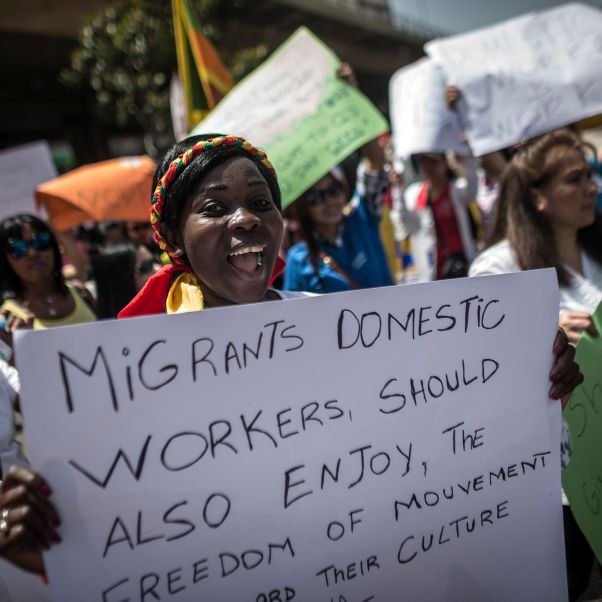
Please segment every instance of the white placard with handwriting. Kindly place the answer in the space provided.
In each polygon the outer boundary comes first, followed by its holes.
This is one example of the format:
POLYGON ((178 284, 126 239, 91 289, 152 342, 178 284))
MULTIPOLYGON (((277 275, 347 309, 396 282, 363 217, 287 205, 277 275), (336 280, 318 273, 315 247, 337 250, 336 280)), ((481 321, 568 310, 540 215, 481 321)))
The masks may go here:
POLYGON ((441 153, 451 150, 460 155, 471 154, 468 145, 464 142, 461 124, 457 113, 446 106, 445 99, 445 77, 441 67, 428 58, 424 58, 397 71, 390 80, 389 89, 392 132, 396 156, 403 157, 416 153, 436 152, 441 153))
POLYGON ((0 201, 0 219, 20 213, 38 214, 35 205, 35 188, 40 184, 57 176, 56 168, 53 162, 49 146, 46 141, 39 141, 0 151, 0 188, 1 192, 0 201))
POLYGON ((429 42, 425 47, 428 53, 444 70, 449 83, 459 86, 464 96, 458 107, 474 155, 482 155, 596 114, 602 113, 602 79, 599 74, 602 55, 602 11, 595 7, 572 3, 545 11, 532 13, 468 33, 429 42))
POLYGON ((310 298, 20 333, 16 353, 22 377, 22 403, 32 464, 48 478, 61 519, 63 542, 44 555, 55 601, 179 600, 243 601, 488 600, 566 600, 560 485, 560 404, 547 399, 559 294, 553 269, 532 272, 358 291, 310 298))

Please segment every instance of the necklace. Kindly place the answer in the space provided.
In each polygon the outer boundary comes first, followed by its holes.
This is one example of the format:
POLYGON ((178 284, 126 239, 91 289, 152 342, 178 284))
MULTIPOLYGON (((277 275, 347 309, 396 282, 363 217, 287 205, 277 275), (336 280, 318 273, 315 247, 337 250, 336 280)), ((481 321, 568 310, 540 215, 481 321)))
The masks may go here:
MULTIPOLYGON (((57 316, 58 312, 55 306, 55 295, 50 294, 44 297, 43 298, 45 302, 47 311, 49 316, 53 318, 57 316)), ((22 304, 25 308, 29 309, 30 305, 30 301, 27 299, 25 299, 22 304)))
POLYGON ((55 307, 54 306, 54 302, 53 297, 50 295, 46 297, 46 302, 48 306, 48 312, 51 317, 55 317, 57 315, 57 311, 55 307))

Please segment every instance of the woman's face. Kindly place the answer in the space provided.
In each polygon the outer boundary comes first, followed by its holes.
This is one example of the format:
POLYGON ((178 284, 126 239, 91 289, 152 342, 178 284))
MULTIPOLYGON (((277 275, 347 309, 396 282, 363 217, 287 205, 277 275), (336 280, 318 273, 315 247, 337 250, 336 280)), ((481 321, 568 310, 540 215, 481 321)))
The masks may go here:
POLYGON ((234 157, 215 167, 204 177, 195 193, 186 201, 179 225, 178 247, 183 250, 198 279, 207 305, 212 306, 257 302, 264 299, 274 267, 283 233, 282 217, 274 202, 268 184, 252 160, 242 157, 234 157))
MULTIPOLYGON (((21 236, 14 239, 12 245, 17 251, 22 249, 24 254, 16 258, 16 254, 7 250, 7 259, 9 264, 24 286, 38 284, 48 280, 52 280, 52 275, 54 268, 54 258, 52 248, 44 234, 40 236, 32 228, 30 224, 25 224, 22 229, 21 236)), ((11 243, 11 239, 9 239, 9 246, 11 243)))
POLYGON ((587 163, 582 152, 576 149, 566 148, 560 158, 559 166, 549 180, 535 191, 535 200, 538 210, 547 216, 555 230, 575 232, 580 229, 592 224, 595 219, 595 210, 597 194, 597 187, 591 177, 592 169, 587 163))
POLYGON ((447 178, 448 166, 444 155, 430 154, 419 155, 417 162, 420 176, 424 181, 438 180, 447 178))
POLYGON ((304 199, 309 215, 317 229, 335 226, 342 222, 343 218, 342 210, 346 204, 347 200, 343 187, 332 175, 328 174, 320 180, 305 194, 304 199))

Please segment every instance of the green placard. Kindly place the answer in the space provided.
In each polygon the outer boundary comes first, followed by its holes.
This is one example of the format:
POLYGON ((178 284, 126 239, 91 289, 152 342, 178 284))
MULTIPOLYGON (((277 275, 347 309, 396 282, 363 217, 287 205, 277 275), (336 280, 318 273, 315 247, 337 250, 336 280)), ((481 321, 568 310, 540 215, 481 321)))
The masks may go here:
POLYGON ((307 190, 330 170, 361 146, 388 129, 384 119, 368 99, 360 92, 342 81, 333 74, 325 84, 323 99, 315 112, 294 126, 288 134, 272 141, 265 149, 276 170, 282 193, 283 206, 287 206, 307 190))
POLYGON ((366 96, 337 77, 335 72, 341 63, 334 53, 306 28, 301 27, 261 65, 236 86, 229 93, 193 131, 193 134, 217 132, 241 135, 265 150, 277 173, 282 194, 283 206, 290 204, 336 165, 361 146, 387 130, 387 122, 366 96), (312 111, 302 110, 311 97, 312 111))
POLYGON ((562 484, 570 503, 573 514, 599 561, 602 561, 602 302, 592 317, 600 335, 594 338, 587 334, 583 335, 577 345, 576 358, 585 377, 584 382, 575 390, 563 414, 571 430, 572 450, 570 462, 562 474, 562 484))

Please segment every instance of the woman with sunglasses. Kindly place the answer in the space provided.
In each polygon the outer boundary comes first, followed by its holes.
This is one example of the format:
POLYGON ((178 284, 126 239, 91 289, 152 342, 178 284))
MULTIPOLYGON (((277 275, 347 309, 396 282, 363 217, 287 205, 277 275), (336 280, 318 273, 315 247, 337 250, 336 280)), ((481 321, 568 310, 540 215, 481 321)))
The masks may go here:
MULTIPOLYGON (((342 170, 336 168, 322 178, 294 203, 291 209, 299 223, 299 236, 303 240, 290 248, 288 252, 283 286, 285 290, 324 293, 388 285, 393 283, 384 249, 380 237, 380 224, 383 195, 389 184, 384 168, 384 152, 376 139, 361 147, 362 159, 358 167, 355 191, 349 200, 349 189, 342 170)), ((350 65, 343 63, 338 72, 339 77, 351 85, 358 87, 350 65)))
POLYGON ((86 322, 95 320, 95 314, 91 307, 93 301, 88 292, 70 283, 66 283, 63 277, 61 255, 55 236, 47 224, 35 216, 27 214, 20 214, 4 219, 0 224, 0 287, 4 301, 0 310, 0 335, 5 341, 10 343, 14 329, 25 326, 40 329, 86 322))
MULTIPOLYGON (((200 311, 217 307, 260 302, 269 303, 301 296, 272 289, 271 283, 280 270, 278 252, 283 234, 280 191, 275 172, 265 154, 242 138, 215 134, 211 136, 197 136, 181 141, 169 150, 157 168, 151 218, 157 241, 173 262, 152 276, 134 300, 120 313, 120 317, 200 311)), ((35 572, 44 572, 42 550, 60 543, 60 519, 50 499, 52 490, 41 475, 22 467, 12 467, 0 487, 0 555, 17 565, 35 572)), ((555 363, 550 376, 556 381, 555 398, 567 395, 573 390, 580 373, 574 361, 574 349, 568 345, 564 334, 558 333, 554 345, 555 363)))

